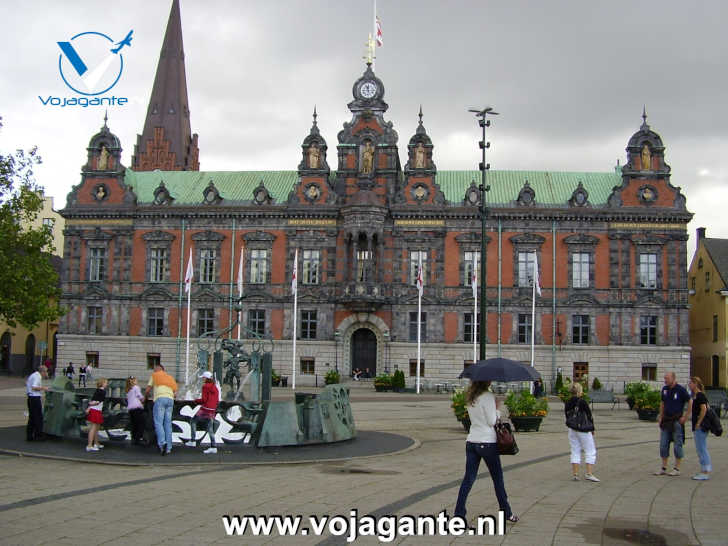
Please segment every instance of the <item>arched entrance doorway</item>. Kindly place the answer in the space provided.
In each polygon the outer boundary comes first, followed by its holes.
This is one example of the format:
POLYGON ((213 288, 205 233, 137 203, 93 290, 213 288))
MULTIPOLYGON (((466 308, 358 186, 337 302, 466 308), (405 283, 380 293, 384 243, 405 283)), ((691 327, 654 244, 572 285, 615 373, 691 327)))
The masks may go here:
POLYGON ((11 335, 9 332, 5 332, 0 339, 0 371, 7 372, 10 370, 11 340, 11 335))
POLYGON ((25 353, 25 358, 24 375, 29 375, 33 370, 34 361, 35 353, 35 337, 33 334, 29 334, 26 340, 25 353))
POLYGON ((367 328, 361 328, 352 333, 351 344, 351 366, 352 370, 359 369, 366 375, 367 370, 369 370, 369 377, 376 377, 377 351, 377 341, 376 336, 373 331, 367 328))

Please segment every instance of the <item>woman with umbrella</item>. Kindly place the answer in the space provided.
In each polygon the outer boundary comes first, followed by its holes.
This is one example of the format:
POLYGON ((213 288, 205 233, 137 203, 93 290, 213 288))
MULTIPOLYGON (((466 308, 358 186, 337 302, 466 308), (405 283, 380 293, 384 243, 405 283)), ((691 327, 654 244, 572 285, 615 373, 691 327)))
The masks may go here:
MULTIPOLYGON (((455 515, 465 518, 467 497, 476 479, 481 458, 485 461, 492 479, 500 509, 508 521, 517 522, 519 518, 513 513, 509 504, 505 488, 502 467, 496 441, 497 439, 494 427, 499 416, 494 395, 489 389, 491 380, 509 380, 510 376, 504 375, 502 361, 489 366, 490 362, 496 360, 503 361, 507 359, 491 359, 470 367, 460 375, 472 379, 466 394, 466 404, 471 423, 470 431, 466 440, 466 465, 465 474, 459 490, 455 511, 455 515)), ((506 363, 506 372, 511 368, 506 363)), ((518 366, 524 367, 520 362, 518 366)))

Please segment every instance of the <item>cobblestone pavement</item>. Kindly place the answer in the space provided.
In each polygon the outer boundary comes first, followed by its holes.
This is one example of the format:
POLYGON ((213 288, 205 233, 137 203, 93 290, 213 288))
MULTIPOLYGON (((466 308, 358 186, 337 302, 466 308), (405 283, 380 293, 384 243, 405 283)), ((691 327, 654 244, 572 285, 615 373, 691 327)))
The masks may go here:
MULTIPOLYGON (((345 515, 355 508, 360 515, 436 515, 445 508, 451 514, 464 468, 464 432, 451 413, 448 395, 376 395, 368 390, 352 390, 352 405, 358 429, 392 432, 411 436, 420 443, 418 448, 402 453, 339 462, 251 466, 190 465, 129 467, 0 455, 3 489, 0 507, 0 543, 5 544, 286 544, 344 544, 345 538, 325 535, 255 537, 250 535, 227 537, 222 515, 345 515)), ((725 493, 728 447, 725 437, 710 437, 708 443, 714 466, 712 480, 700 482, 689 478, 699 469, 692 434, 688 433, 682 477, 653 477, 652 472, 659 467, 657 425, 636 420, 636 413, 602 404, 595 411, 598 458, 595 472, 602 482, 570 481, 569 449, 560 401, 551 401, 551 411, 538 432, 517 434, 520 454, 502 458, 511 506, 522 519, 502 536, 473 536, 395 537, 393 544, 502 544, 506 545, 565 544, 728 544, 728 523, 725 517, 725 493)), ((21 379, 0 377, 0 428, 24 423, 25 402, 21 379)), ((478 514, 496 514, 497 504, 487 472, 482 468, 467 505, 471 524, 478 514)), ((376 537, 359 537, 356 544, 380 544, 376 537)), ((280 389, 275 396, 288 395, 280 389)))

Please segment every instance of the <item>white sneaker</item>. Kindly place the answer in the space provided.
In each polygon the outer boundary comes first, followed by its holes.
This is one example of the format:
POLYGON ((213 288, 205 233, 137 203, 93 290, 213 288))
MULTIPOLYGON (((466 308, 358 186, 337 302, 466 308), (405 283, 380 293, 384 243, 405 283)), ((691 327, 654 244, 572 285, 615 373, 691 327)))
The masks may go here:
POLYGON ((586 480, 594 482, 600 482, 600 481, 597 477, 592 474, 585 474, 585 480, 586 480))
POLYGON ((189 447, 196 447, 196 445, 197 445, 195 441, 187 441, 189 442, 185 442, 185 445, 189 447))
POLYGON ((104 445, 102 444, 97 444, 95 447, 98 449, 103 449, 104 447, 104 445))
POLYGON ((699 473, 691 477, 694 480, 698 480, 700 481, 709 480, 709 475, 708 475, 704 473, 699 473))
POLYGON ((98 452, 99 450, 97 447, 93 446, 86 446, 86 452, 98 452))
POLYGON ((204 454, 216 454, 217 452, 217 448, 215 447, 211 447, 203 451, 204 454))

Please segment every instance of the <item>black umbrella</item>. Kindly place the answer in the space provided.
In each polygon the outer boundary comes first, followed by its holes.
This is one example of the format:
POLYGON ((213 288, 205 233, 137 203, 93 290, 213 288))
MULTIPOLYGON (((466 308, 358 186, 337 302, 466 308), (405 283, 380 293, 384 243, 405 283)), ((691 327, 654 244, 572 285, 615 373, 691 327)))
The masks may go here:
POLYGON ((473 381, 499 381, 503 382, 514 381, 534 381, 542 376, 534 368, 521 362, 504 358, 491 358, 486 360, 482 360, 467 368, 460 374, 459 378, 467 378, 473 381))

